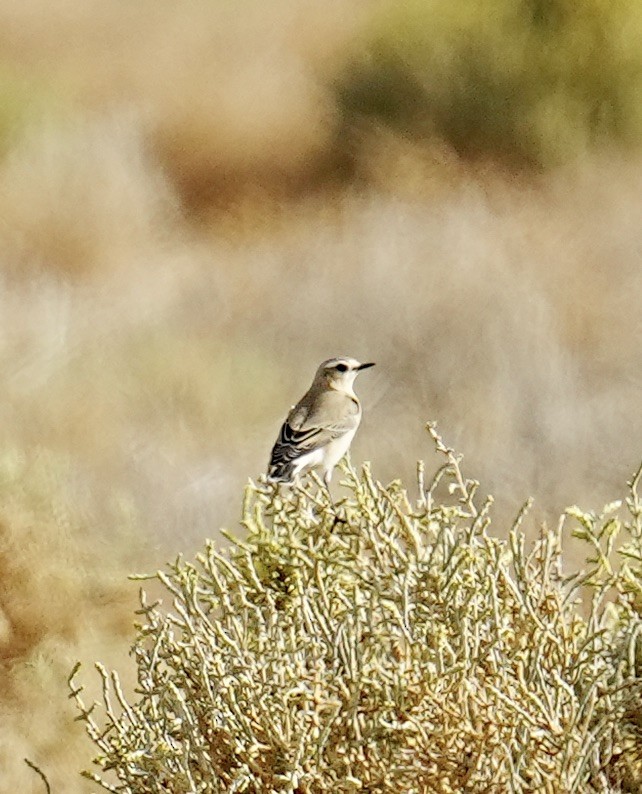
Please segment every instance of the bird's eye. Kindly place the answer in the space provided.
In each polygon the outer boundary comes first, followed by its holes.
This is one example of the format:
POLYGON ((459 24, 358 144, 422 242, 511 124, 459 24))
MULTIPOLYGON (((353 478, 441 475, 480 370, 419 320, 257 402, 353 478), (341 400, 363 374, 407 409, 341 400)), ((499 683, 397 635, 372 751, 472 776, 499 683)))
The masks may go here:
POLYGON ((337 364, 336 367, 337 371, 342 372, 346 372, 348 369, 347 365, 340 363, 341 364, 337 364))

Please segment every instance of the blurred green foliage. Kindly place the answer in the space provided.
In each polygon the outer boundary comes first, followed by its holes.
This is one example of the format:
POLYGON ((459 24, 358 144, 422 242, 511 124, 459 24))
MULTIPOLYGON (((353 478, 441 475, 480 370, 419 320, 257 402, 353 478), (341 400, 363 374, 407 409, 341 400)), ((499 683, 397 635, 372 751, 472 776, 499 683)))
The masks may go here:
POLYGON ((489 0, 485 2, 438 0, 416 0, 400 4, 387 4, 368 30, 360 55, 352 64, 339 90, 346 119, 363 116, 372 117, 416 137, 438 136, 450 142, 460 152, 546 166, 572 159, 594 147, 614 143, 630 145, 640 142, 642 127, 642 6, 632 0, 489 0))
POLYGON ((18 134, 33 117, 42 112, 45 107, 49 108, 55 105, 56 97, 51 92, 51 88, 47 87, 25 74, 21 74, 20 70, 14 65, 0 60, 0 155, 6 151, 18 134))

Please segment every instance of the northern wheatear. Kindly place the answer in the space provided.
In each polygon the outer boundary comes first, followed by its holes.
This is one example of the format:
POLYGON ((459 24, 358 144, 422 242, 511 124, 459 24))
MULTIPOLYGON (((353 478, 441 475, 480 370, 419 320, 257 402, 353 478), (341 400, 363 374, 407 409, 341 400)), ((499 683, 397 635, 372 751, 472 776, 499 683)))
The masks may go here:
POLYGON ((268 470, 268 481, 290 483, 300 474, 314 469, 321 472, 325 483, 328 488, 334 468, 348 450, 361 420, 361 405, 353 390, 353 384, 358 372, 374 365, 373 362, 362 364, 352 358, 337 357, 324 361, 319 367, 310 388, 288 415, 272 450, 268 470))

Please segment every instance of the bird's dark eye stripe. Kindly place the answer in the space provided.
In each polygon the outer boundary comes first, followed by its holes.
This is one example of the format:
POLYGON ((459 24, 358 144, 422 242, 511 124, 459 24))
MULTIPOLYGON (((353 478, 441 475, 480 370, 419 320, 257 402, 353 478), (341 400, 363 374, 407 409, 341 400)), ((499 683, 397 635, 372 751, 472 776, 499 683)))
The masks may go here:
POLYGON ((336 369, 341 372, 346 372, 348 368, 345 364, 341 363, 336 365, 336 369))

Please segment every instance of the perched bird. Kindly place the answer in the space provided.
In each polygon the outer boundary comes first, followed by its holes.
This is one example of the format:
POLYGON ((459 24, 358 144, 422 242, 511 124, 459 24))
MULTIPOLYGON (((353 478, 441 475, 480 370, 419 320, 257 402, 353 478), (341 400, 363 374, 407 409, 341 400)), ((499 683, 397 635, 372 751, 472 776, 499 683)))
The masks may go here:
POLYGON ((272 450, 268 471, 268 481, 291 483, 298 475, 311 470, 319 470, 327 487, 329 485, 334 468, 349 448, 361 420, 361 405, 353 390, 353 384, 358 372, 374 365, 373 362, 363 364, 352 358, 337 357, 326 360, 319 367, 310 388, 288 415, 272 450))

